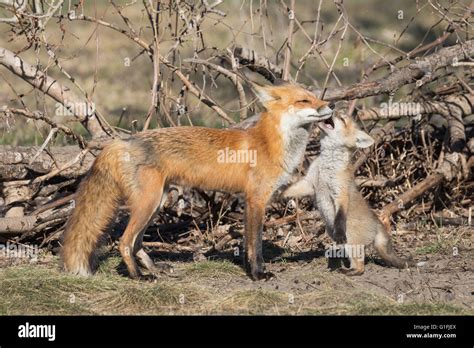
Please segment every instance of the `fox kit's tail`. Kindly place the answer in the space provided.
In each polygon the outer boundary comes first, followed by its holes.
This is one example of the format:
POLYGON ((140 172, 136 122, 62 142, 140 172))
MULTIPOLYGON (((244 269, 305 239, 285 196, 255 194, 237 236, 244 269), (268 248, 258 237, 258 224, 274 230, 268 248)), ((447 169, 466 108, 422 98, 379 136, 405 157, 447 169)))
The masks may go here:
POLYGON ((391 240, 389 234, 384 226, 380 225, 377 231, 375 238, 374 244, 375 248, 381 257, 388 266, 394 267, 402 269, 408 267, 414 266, 416 264, 410 259, 404 259, 397 256, 393 248, 391 240))
POLYGON ((75 206, 72 215, 67 223, 63 237, 62 255, 63 267, 70 273, 81 275, 91 275, 96 262, 94 253, 107 226, 110 222, 117 207, 121 193, 120 187, 115 180, 119 161, 116 145, 112 144, 104 149, 98 156, 86 178, 82 181, 76 195, 75 206))

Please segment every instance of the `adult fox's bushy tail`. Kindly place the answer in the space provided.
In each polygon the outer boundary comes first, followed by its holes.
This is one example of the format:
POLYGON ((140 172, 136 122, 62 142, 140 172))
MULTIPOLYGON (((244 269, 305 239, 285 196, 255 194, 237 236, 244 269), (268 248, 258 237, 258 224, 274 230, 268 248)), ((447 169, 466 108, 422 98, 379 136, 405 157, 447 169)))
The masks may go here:
POLYGON ((121 195, 121 188, 117 180, 118 167, 120 155, 117 146, 113 144, 100 153, 87 176, 80 185, 76 195, 74 210, 66 226, 63 237, 62 258, 64 269, 71 273, 81 275, 91 275, 96 262, 95 257, 95 252, 100 242, 101 237, 113 217, 121 195))
POLYGON ((94 254, 102 234, 113 217, 119 201, 125 199, 130 213, 130 219, 120 241, 119 250, 131 278, 139 278, 141 273, 137 260, 151 275, 161 271, 143 249, 143 234, 160 205, 168 184, 174 184, 206 190, 220 190, 231 193, 240 192, 246 196, 245 223, 245 259, 250 276, 255 280, 266 278, 270 275, 265 272, 262 251, 262 233, 266 206, 275 192, 287 179, 288 173, 292 173, 302 158, 310 133, 310 124, 328 119, 333 112, 326 102, 315 97, 313 93, 295 85, 285 84, 280 86, 254 86, 255 92, 265 109, 255 125, 246 129, 214 129, 202 127, 172 127, 146 131, 124 140, 116 140, 106 146, 98 157, 89 175, 79 189, 75 210, 66 227, 62 256, 65 270, 78 274, 91 274, 94 266, 94 254), (246 160, 229 159, 226 155, 228 150, 237 153, 258 154, 258 163, 253 164, 246 160), (291 142, 291 146, 287 146, 286 139, 297 139, 291 142))

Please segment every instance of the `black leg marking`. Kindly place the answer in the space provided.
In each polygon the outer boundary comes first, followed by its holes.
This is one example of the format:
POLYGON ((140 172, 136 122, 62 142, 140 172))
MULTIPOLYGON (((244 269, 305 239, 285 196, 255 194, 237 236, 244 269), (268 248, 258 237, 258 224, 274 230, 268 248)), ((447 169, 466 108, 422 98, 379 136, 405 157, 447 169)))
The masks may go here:
POLYGON ((335 242, 339 244, 343 244, 347 242, 346 229, 347 218, 346 213, 342 210, 344 209, 339 209, 336 214, 334 225, 334 238, 335 242))

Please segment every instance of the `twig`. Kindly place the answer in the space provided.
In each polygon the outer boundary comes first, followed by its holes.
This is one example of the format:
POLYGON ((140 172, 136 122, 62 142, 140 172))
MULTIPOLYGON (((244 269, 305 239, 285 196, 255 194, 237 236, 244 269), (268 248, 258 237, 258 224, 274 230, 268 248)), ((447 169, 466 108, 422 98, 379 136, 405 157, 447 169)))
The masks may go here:
POLYGON ((17 114, 31 119, 43 121, 49 125, 54 129, 60 130, 65 134, 70 136, 74 139, 78 141, 80 146, 85 149, 86 143, 83 138, 79 135, 75 133, 69 128, 62 125, 56 123, 47 117, 43 115, 43 113, 38 111, 34 112, 30 112, 29 110, 4 107, 0 108, 0 112, 7 114, 17 114))
MULTIPOLYGON (((159 55, 160 62, 169 68, 183 83, 189 91, 203 103, 212 109, 223 119, 231 124, 236 122, 228 116, 210 97, 208 97, 184 75, 179 68, 175 66, 164 57, 159 55)), ((82 20, 96 23, 121 33, 125 35, 132 40, 145 49, 149 55, 153 55, 153 48, 143 40, 124 30, 115 26, 115 25, 109 23, 92 17, 80 16, 70 20, 82 20)))
POLYGON ((289 81, 290 68, 290 64, 292 52, 292 47, 293 35, 295 15, 295 0, 290 0, 290 7, 288 8, 285 4, 283 0, 281 0, 282 4, 287 8, 289 21, 287 38, 285 54, 284 59, 282 79, 285 81, 289 81))
POLYGON ((344 29, 339 40, 339 42, 337 50, 325 79, 322 89, 320 99, 324 99, 325 94, 327 85, 329 78, 333 71, 334 65, 339 55, 345 35, 346 32, 348 27, 347 22, 344 27, 344 29))
POLYGON ((246 119, 247 115, 246 110, 248 106, 246 100, 245 93, 242 85, 236 73, 234 73, 223 67, 205 60, 199 59, 189 58, 182 61, 189 63, 201 64, 211 68, 215 70, 223 75, 227 77, 235 84, 239 94, 239 99, 241 115, 242 120, 246 119))
POLYGON ((52 128, 49 133, 47 137, 41 146, 38 150, 36 154, 34 155, 30 161, 30 164, 34 162, 35 160, 41 153, 45 148, 56 133, 57 133, 58 129, 59 128, 52 128))
POLYGON ((283 73, 283 69, 269 61, 268 59, 262 56, 253 50, 248 49, 244 47, 236 47, 233 52, 233 55, 239 59, 240 64, 249 68, 249 69, 262 75, 264 78, 273 83, 276 79, 281 78, 283 73))
POLYGON ((144 247, 156 248, 166 250, 175 250, 187 252, 194 252, 195 250, 196 249, 187 246, 183 246, 176 243, 174 244, 167 243, 161 242, 143 242, 144 247))
MULTIPOLYGON (((158 93, 160 77, 160 66, 159 64, 160 60, 159 47, 160 49, 159 36, 159 14, 158 9, 155 15, 151 14, 151 23, 153 31, 153 83, 151 91, 151 102, 146 116, 144 125, 142 130, 146 130, 149 128, 150 122, 154 112, 156 113, 158 110, 158 106, 159 100, 158 93)), ((150 0, 150 7, 153 8, 152 0, 150 0)), ((159 7, 159 1, 157 5, 159 7)), ((135 35, 137 33, 133 32, 135 35)))

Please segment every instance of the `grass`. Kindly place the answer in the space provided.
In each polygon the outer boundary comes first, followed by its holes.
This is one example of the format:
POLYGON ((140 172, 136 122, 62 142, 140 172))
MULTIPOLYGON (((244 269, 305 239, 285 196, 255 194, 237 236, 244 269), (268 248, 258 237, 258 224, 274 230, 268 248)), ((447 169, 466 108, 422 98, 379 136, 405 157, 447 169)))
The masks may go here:
POLYGON ((186 274, 191 277, 204 278, 223 278, 234 276, 244 276, 245 274, 242 268, 228 261, 205 261, 201 262, 194 263, 187 269, 186 274))
POLYGON ((462 228, 455 233, 451 230, 442 226, 438 227, 435 227, 434 233, 432 235, 432 240, 428 243, 416 249, 415 252, 420 255, 431 254, 451 254, 454 252, 454 248, 465 247, 470 248, 469 238, 470 240, 470 233, 468 230, 468 226, 466 229, 462 228))
POLYGON ((468 314, 468 312, 458 307, 443 303, 415 303, 411 304, 391 305, 381 304, 383 305, 375 305, 363 307, 362 306, 360 314, 373 315, 459 315, 468 314))
POLYGON ((0 290, 2 294, 0 301, 0 313, 9 315, 20 314, 137 314, 166 314, 186 303, 192 304, 199 300, 203 300, 205 296, 199 295, 193 286, 187 285, 171 284, 167 282, 149 283, 134 281, 118 275, 109 275, 99 274, 93 277, 85 278, 65 275, 52 268, 16 266, 5 269, 0 274, 1 279, 0 290))
POLYGON ((425 254, 429 254, 438 253, 446 249, 446 247, 441 243, 437 241, 431 244, 416 249, 416 253, 421 255, 425 254))
POLYGON ((245 314, 249 315, 264 314, 290 314, 285 311, 283 312, 285 306, 285 302, 288 303, 288 297, 282 293, 274 291, 269 291, 258 289, 236 291, 225 297, 223 300, 216 302, 214 309, 224 314, 245 314))
POLYGON ((465 309, 443 303, 413 303, 399 304, 389 297, 356 286, 353 280, 338 274, 330 273, 318 267, 313 267, 301 280, 302 284, 317 280, 317 285, 308 287, 306 291, 291 288, 291 282, 279 288, 279 283, 251 282, 240 267, 227 261, 207 261, 195 263, 175 264, 176 277, 163 277, 153 282, 132 280, 116 273, 120 263, 120 257, 110 257, 103 262, 94 277, 85 278, 67 275, 59 271, 56 261, 45 265, 17 265, 0 269, 0 315, 34 314, 53 315, 105 315, 112 314, 125 315, 148 314, 163 315, 184 314, 281 315, 285 314, 318 315, 385 315, 468 314, 465 309))

